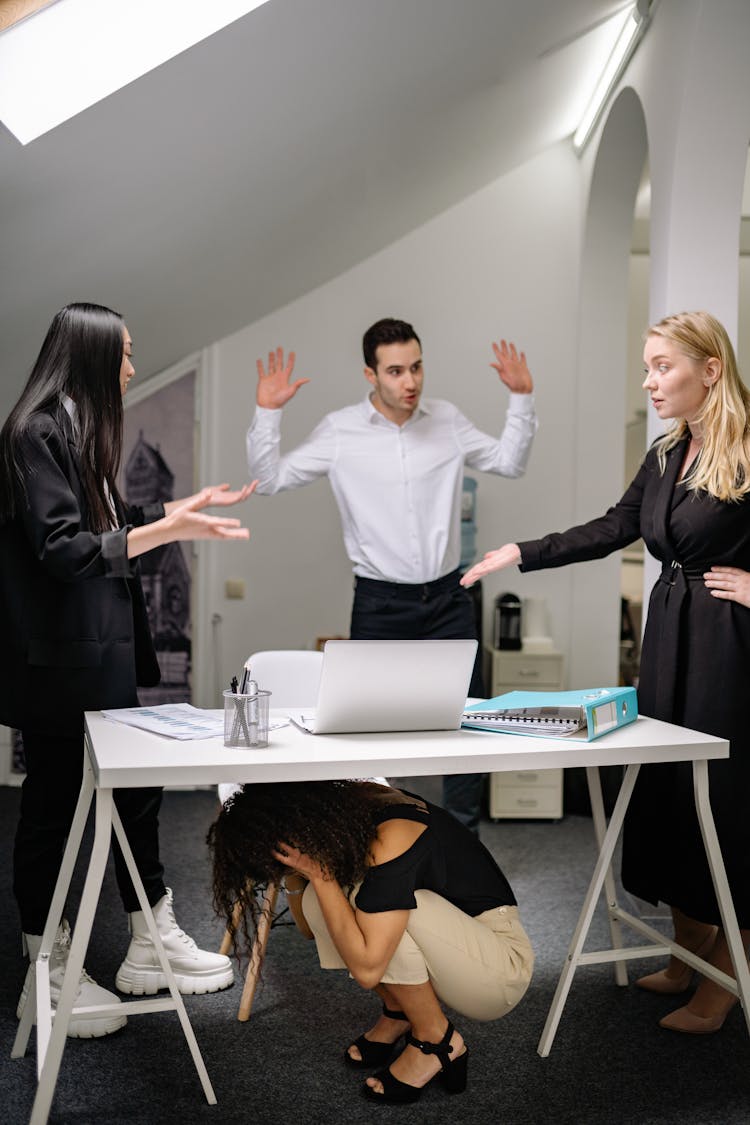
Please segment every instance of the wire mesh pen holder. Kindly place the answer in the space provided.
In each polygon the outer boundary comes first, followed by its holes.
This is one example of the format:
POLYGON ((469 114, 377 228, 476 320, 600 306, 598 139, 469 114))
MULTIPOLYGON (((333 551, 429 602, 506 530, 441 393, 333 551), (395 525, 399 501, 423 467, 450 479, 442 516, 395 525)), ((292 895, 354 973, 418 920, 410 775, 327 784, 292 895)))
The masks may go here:
POLYGON ((223 690, 224 704, 224 746, 236 748, 263 748, 268 746, 269 720, 269 704, 271 691, 259 690, 251 695, 236 693, 230 690, 223 690))

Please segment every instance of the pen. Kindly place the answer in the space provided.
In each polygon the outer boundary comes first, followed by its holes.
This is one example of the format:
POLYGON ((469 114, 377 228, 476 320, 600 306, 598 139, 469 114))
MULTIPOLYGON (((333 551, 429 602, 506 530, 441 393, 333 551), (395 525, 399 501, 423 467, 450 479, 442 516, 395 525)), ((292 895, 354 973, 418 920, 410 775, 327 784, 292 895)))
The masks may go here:
POLYGON ((247 691, 251 673, 251 663, 249 658, 245 661, 240 688, 240 694, 244 695, 248 693, 247 691))
POLYGON ((252 746, 258 741, 258 725, 259 719, 258 696, 258 685, 256 681, 250 679, 247 684, 247 691, 250 698, 248 702, 249 716, 249 741, 252 746))
MULTIPOLYGON (((252 740, 245 716, 243 700, 239 697, 235 699, 235 719, 232 727, 231 740, 232 745, 237 745, 239 742, 240 730, 242 731, 246 745, 250 745, 252 740)), ((231 689, 234 695, 237 696, 237 689, 238 681, 235 675, 231 681, 231 689)), ((243 672, 243 683, 245 679, 245 675, 243 672)), ((249 671, 247 664, 245 668, 249 671)))

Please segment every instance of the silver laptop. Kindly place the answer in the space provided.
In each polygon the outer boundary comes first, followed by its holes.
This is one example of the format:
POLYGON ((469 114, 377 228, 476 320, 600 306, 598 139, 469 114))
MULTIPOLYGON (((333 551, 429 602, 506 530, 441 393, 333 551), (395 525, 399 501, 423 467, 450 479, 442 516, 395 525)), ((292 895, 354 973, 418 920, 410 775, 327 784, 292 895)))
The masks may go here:
POLYGON ((310 733, 319 734, 458 729, 465 706, 478 642, 470 639, 437 639, 433 640, 334 640, 326 642, 316 710, 291 719, 310 733))

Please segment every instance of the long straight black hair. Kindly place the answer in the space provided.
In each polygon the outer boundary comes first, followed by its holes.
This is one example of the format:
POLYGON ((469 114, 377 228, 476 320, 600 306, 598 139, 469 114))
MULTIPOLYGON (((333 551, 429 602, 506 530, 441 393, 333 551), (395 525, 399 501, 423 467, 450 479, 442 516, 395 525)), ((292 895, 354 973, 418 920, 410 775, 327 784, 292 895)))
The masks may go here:
POLYGON ((24 390, 0 431, 0 522, 18 515, 25 503, 25 476, 35 471, 34 465, 25 462, 23 443, 31 417, 41 411, 57 412, 62 395, 69 395, 76 407, 76 442, 79 453, 83 488, 88 508, 90 531, 101 532, 111 527, 112 517, 106 491, 117 497, 116 479, 122 451, 123 409, 119 375, 123 356, 124 323, 120 314, 106 307, 89 303, 74 303, 66 306, 56 314, 49 328, 24 390))

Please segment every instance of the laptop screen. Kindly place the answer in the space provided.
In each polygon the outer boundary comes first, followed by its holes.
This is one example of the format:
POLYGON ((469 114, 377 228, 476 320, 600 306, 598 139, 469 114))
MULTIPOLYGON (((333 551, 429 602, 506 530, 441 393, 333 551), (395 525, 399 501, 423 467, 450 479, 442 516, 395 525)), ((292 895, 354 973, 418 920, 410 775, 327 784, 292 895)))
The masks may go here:
POLYGON ((317 706, 311 729, 317 734, 452 729, 458 729, 465 705, 478 642, 472 639, 424 640, 334 640, 326 642, 317 706))

